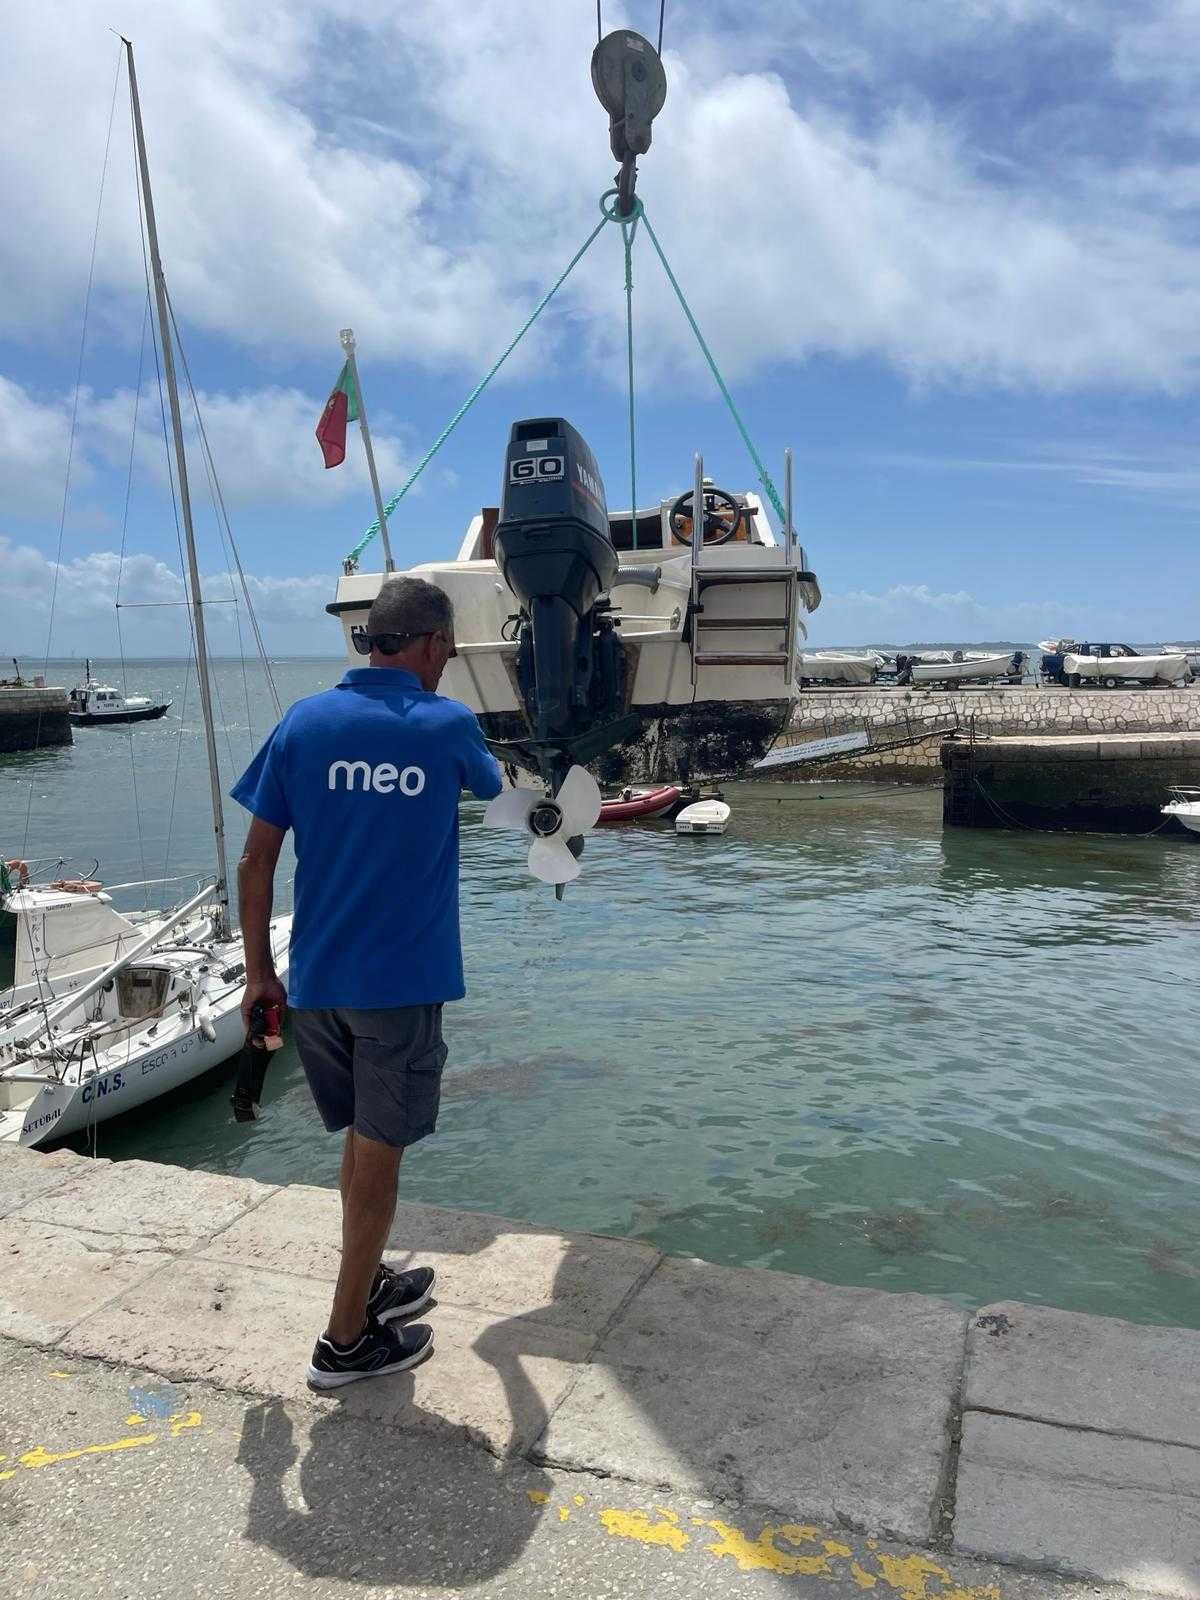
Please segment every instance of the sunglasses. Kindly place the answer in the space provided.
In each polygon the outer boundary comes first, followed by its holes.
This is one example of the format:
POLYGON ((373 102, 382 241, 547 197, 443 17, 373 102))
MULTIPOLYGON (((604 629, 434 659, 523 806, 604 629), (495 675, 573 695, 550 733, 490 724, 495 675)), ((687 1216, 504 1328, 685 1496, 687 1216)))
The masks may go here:
POLYGON ((405 634, 389 633, 369 634, 364 626, 351 627, 351 637, 354 648, 359 655, 368 656, 373 647, 378 648, 382 654, 391 655, 399 653, 418 639, 426 637, 438 638, 448 645, 451 659, 457 654, 453 638, 443 630, 429 630, 425 632, 405 634))

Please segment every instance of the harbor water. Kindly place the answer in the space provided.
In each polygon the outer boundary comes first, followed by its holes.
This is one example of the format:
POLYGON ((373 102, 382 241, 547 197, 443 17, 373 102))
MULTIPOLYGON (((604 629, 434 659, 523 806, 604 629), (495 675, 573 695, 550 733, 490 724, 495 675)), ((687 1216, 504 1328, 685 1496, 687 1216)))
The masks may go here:
MULTIPOLYGON (((1142 1321, 1200 1326, 1200 1242, 1197 936, 1200 840, 942 831, 938 789, 783 783, 730 787, 731 827, 723 838, 677 838, 666 825, 636 825, 590 838, 582 877, 561 904, 527 876, 517 836, 482 830, 480 805, 462 807, 462 916, 470 995, 446 1016, 450 1049, 439 1132, 404 1158, 403 1198, 632 1237, 714 1262, 776 1268, 836 1282, 937 1293, 966 1306, 1009 1297, 1142 1321)), ((127 691, 171 694, 169 717, 129 729, 77 729, 73 747, 0 758, 0 851, 98 871, 107 883, 210 871, 207 783, 194 684, 182 661, 131 665, 127 691)), ((228 1078, 209 1078, 134 1117, 95 1130, 98 1154, 159 1160, 278 1182, 336 1184, 338 1147, 320 1128, 290 1043, 273 1065, 260 1123, 234 1123, 228 1078)), ((222 762, 235 774, 273 720, 258 672, 228 660, 217 664, 222 762)), ((337 681, 340 661, 295 659, 276 666, 284 703, 337 681)), ((379 885, 382 926, 405 915, 404 884, 379 885)), ((51 663, 48 682, 75 682, 81 663, 51 663)), ((245 821, 230 804, 231 853, 236 856, 245 821)), ((97 675, 122 683, 119 664, 94 663, 97 675)), ((188 891, 181 882, 152 890, 156 902, 188 891)), ((120 891, 118 904, 140 905, 145 891, 120 891)))

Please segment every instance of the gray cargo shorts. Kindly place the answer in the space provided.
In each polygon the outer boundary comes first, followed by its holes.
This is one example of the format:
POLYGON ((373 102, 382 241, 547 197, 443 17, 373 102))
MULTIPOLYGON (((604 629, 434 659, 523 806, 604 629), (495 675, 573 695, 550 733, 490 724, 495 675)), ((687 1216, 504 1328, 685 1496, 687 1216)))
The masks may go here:
POLYGON ((401 1149, 434 1132, 440 1101, 441 1077, 447 1054, 442 1035, 442 1007, 441 1003, 381 1009, 318 1008, 290 1010, 296 1043, 313 1098, 327 1130, 333 1132, 352 1126, 356 1133, 401 1149))

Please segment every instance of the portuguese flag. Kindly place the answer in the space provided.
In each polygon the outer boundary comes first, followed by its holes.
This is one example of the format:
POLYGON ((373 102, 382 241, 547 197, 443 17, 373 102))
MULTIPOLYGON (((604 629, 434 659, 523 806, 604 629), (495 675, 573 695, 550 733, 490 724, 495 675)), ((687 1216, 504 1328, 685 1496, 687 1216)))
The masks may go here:
POLYGON ((324 457, 324 464, 327 469, 340 465, 345 460, 347 423, 359 417, 358 399, 350 364, 347 360, 325 406, 315 432, 324 457))

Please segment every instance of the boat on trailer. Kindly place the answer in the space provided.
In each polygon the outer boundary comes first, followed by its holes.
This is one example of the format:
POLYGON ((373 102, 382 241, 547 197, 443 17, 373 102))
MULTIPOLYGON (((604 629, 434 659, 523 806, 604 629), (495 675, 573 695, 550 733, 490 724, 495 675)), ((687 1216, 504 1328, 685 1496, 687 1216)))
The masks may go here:
POLYGON ((901 655, 897 657, 898 673, 897 682, 903 685, 950 685, 960 683, 986 684, 1004 682, 1014 686, 1021 683, 1028 666, 1028 655, 1025 651, 1016 650, 1003 654, 958 651, 933 653, 925 655, 901 655))
POLYGON ((799 671, 801 685, 869 685, 874 683, 885 666, 885 658, 877 652, 817 652, 803 651, 800 656, 799 671))

